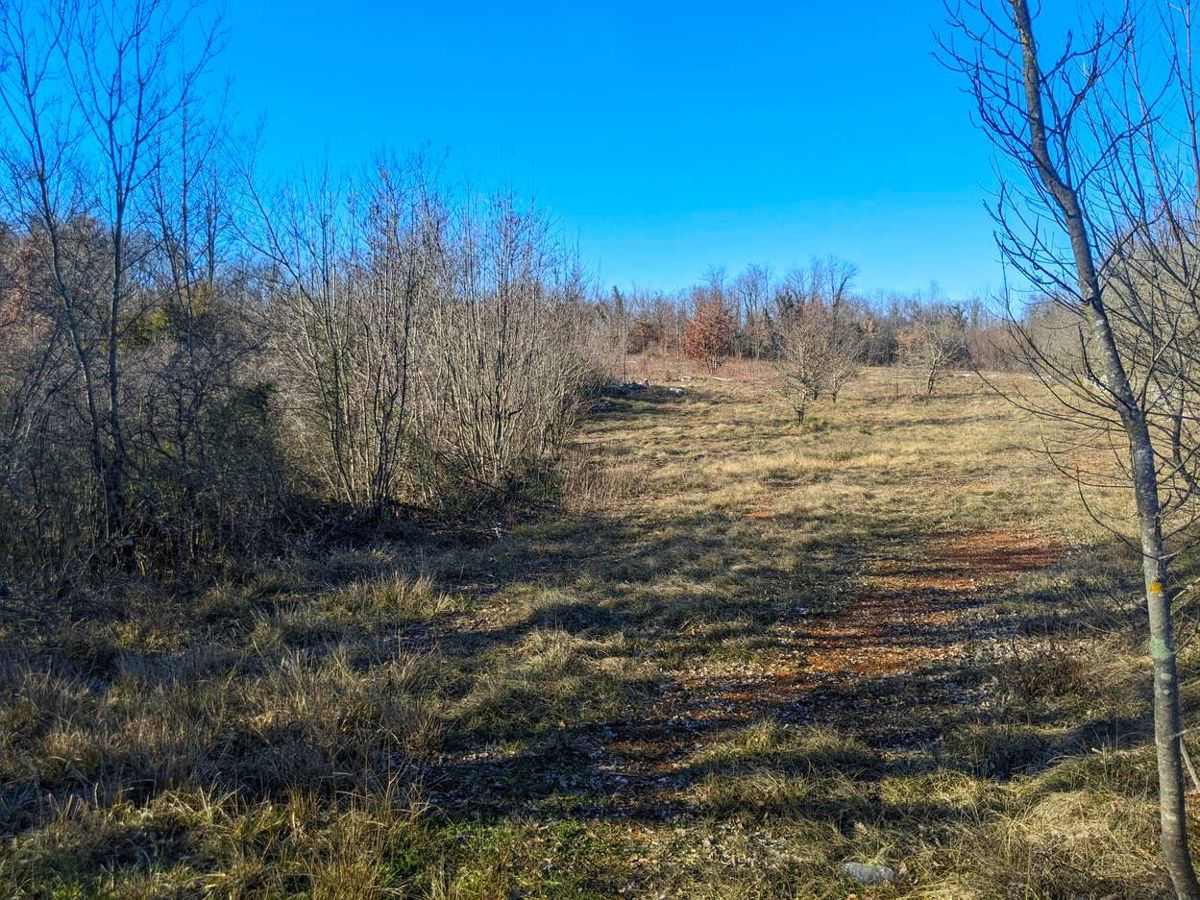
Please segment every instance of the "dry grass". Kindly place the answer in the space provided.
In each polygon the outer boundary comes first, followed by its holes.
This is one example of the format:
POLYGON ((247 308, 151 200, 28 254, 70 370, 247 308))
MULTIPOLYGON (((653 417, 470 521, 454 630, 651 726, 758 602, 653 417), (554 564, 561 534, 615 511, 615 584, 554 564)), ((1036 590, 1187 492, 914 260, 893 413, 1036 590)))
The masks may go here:
MULTIPOLYGON (((660 386, 605 399, 564 464, 562 504, 533 518, 475 522, 471 537, 446 535, 283 562, 194 596, 163 597, 148 589, 119 599, 19 609, 0 626, 0 883, 12 897, 600 897, 968 897, 1165 896, 1157 855, 1141 622, 1130 602, 1130 560, 1084 513, 1056 471, 1038 454, 1039 427, 972 378, 948 378, 932 401, 915 401, 893 371, 871 372, 799 430, 765 366, 741 363, 706 379, 667 359, 632 363, 660 386), (886 863, 900 873, 892 884, 865 889, 842 878, 842 862, 886 863)), ((1200 662, 1193 642, 1183 656, 1189 674, 1200 662)), ((1093 498, 1119 511, 1121 496, 1093 498)))

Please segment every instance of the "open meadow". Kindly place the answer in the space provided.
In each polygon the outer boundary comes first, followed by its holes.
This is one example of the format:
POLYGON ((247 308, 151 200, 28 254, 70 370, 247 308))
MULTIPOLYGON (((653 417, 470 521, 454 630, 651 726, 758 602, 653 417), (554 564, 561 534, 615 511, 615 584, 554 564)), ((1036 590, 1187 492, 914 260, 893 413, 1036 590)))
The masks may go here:
MULTIPOLYGON (((414 523, 368 545, 348 538, 229 577, 187 597, 149 589, 15 611, 0 623, 0 824, 3 897, 311 896, 315 898, 756 897, 1163 897, 1171 890, 1160 864, 1145 629, 1133 554, 1091 521, 1066 480, 1039 450, 1043 427, 967 373, 946 377, 931 400, 915 399, 898 369, 870 369, 834 404, 817 405, 799 427, 767 364, 732 362, 714 379, 674 362, 641 359, 629 376, 649 383, 607 388, 568 449, 562 483, 531 491, 516 514, 481 513, 470 527, 414 523), (873 887, 847 879, 844 862, 891 867, 896 877, 873 887)), ((1194 617, 1186 594, 1179 602, 1185 722, 1196 717, 1194 617)))
POLYGON ((654 900, 1200 900, 1200 457, 1200 2, 1031 3, 1027 0, 853 4, 404 3, 236 0, 0 0, 0 900, 564 900, 633 897, 654 900))

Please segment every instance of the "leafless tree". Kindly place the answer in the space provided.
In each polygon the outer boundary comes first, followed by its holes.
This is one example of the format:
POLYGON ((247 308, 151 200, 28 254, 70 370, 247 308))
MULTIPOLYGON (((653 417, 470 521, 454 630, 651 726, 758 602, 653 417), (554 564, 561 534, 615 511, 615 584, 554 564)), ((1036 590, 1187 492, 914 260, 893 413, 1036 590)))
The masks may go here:
POLYGON ((771 325, 769 305, 771 294, 771 278, 769 269, 761 265, 750 265, 734 279, 730 291, 740 311, 741 328, 739 338, 740 352, 755 359, 760 359, 771 352, 771 325))
POLYGON ((11 217, 29 227, 45 273, 45 298, 71 349, 82 386, 84 414, 88 423, 91 465, 103 499, 105 548, 131 565, 135 551, 128 485, 131 449, 124 403, 126 398, 123 341, 145 307, 141 272, 151 245, 141 231, 150 219, 150 187, 160 159, 156 149, 178 122, 190 94, 210 62, 214 39, 210 30, 183 64, 181 48, 191 9, 156 0, 132 4, 15 0, 0 7, 0 97, 8 122, 5 163, 10 175, 7 203, 11 217))
POLYGON ((914 373, 923 383, 925 397, 931 396, 938 380, 946 371, 965 362, 967 357, 967 330, 965 317, 959 307, 942 304, 928 304, 915 309, 908 324, 897 335, 900 363, 914 373))
POLYGON ((797 415, 797 422, 803 424, 809 405, 823 396, 828 396, 835 403, 843 387, 861 372, 863 347, 861 333, 856 322, 850 318, 844 305, 834 306, 817 299, 791 310, 778 330, 779 356, 776 365, 782 379, 784 392, 797 415))
POLYGON ((601 317, 606 327, 602 341, 611 351, 615 358, 610 367, 614 372, 619 372, 619 376, 622 381, 628 381, 628 358, 631 352, 640 352, 644 347, 644 336, 636 340, 634 335, 636 314, 632 304, 623 292, 617 287, 613 285, 608 302, 600 304, 601 317))
POLYGON ((1200 156, 1191 52, 1192 24, 1188 7, 1150 9, 1139 22, 1129 11, 1093 22, 1049 57, 1040 52, 1035 19, 1026 0, 972 3, 950 10, 953 33, 942 46, 947 62, 964 74, 984 128, 1019 177, 1004 182, 994 209, 1002 252, 1017 275, 1060 311, 1056 317, 1012 315, 1012 328, 1030 365, 1054 400, 1049 404, 1024 396, 1019 399, 1036 412, 1063 421, 1072 445, 1052 447, 1082 487, 1125 488, 1136 510, 1136 535, 1112 526, 1140 555, 1150 635, 1162 845, 1168 872, 1178 897, 1200 897, 1187 843, 1182 759, 1183 749, 1172 603, 1177 591, 1170 577, 1170 534, 1180 535, 1195 519, 1197 362, 1196 343, 1197 202, 1200 198, 1200 156), (1112 448, 1115 470, 1087 471, 1072 459, 1079 445, 1112 448), (1165 67, 1147 65, 1146 46, 1167 47, 1165 67))

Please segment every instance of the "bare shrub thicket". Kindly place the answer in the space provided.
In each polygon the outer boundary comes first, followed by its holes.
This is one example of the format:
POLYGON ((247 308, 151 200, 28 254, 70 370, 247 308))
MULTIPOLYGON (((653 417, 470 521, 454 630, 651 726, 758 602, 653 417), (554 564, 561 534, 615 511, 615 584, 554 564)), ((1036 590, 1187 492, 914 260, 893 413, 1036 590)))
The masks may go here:
POLYGON ((222 259, 229 232, 228 208, 219 185, 221 135, 206 122, 195 99, 211 54, 212 42, 189 32, 190 63, 180 62, 189 10, 162 3, 119 5, 27 1, 0 6, 0 98, 6 113, 0 172, 0 217, 9 223, 3 247, 7 318, 3 360, 0 512, 9 526, 0 531, 0 562, 7 570, 20 561, 57 580, 111 564, 126 570, 186 564, 203 553, 246 544, 274 498, 273 455, 266 389, 246 364, 256 342, 244 316, 242 275, 222 259))
POLYGON ((401 502, 439 503, 451 483, 491 492, 517 482, 557 452, 574 422, 582 396, 600 363, 591 356, 594 317, 584 300, 584 287, 568 254, 556 243, 546 218, 501 195, 486 203, 451 203, 417 162, 381 165, 368 181, 337 190, 326 183, 302 197, 288 196, 263 207, 263 243, 275 264, 271 283, 270 328, 288 408, 285 418, 300 468, 315 480, 321 493, 355 507, 379 512, 401 502))
POLYGON ((508 197, 496 197, 482 208, 469 205, 456 217, 447 238, 447 264, 430 315, 426 349, 420 354, 423 427, 417 437, 450 465, 453 475, 481 487, 498 488, 526 476, 530 467, 556 454, 575 423, 583 396, 596 376, 599 360, 593 357, 593 322, 588 314, 582 278, 568 253, 553 241, 546 220, 534 210, 521 209, 508 197))
POLYGON ((273 207, 261 206, 262 246, 273 264, 266 282, 268 331, 286 414, 284 418, 297 466, 313 480, 322 495, 352 506, 381 511, 396 494, 413 426, 416 388, 413 376, 416 338, 429 312, 440 248, 441 210, 420 184, 398 183, 396 172, 383 167, 361 194, 346 197, 325 179, 319 184, 281 197, 273 207))
POLYGON ((0 581, 64 584, 114 571, 177 573, 239 557, 278 534, 277 523, 295 499, 331 502, 350 514, 378 516, 406 502, 435 506, 470 489, 495 493, 528 476, 556 453, 570 429, 598 362, 597 311, 586 300, 578 269, 543 215, 502 196, 486 203, 449 196, 421 163, 383 162, 369 177, 340 186, 327 177, 266 195, 248 178, 205 87, 214 45, 193 3, 123 4, 19 0, 0 6, 0 99, 6 111, 0 146, 0 368, 0 581))

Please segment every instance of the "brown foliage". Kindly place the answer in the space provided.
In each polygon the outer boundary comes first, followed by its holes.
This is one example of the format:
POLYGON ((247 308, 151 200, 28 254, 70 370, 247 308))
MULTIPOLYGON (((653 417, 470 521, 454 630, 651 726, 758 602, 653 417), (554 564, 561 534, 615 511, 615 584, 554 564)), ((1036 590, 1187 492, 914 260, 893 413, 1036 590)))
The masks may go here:
POLYGON ((696 303, 692 315, 685 325, 683 350, 687 357, 702 364, 711 373, 716 373, 725 357, 730 354, 737 327, 734 315, 724 303, 718 300, 701 300, 696 303))

